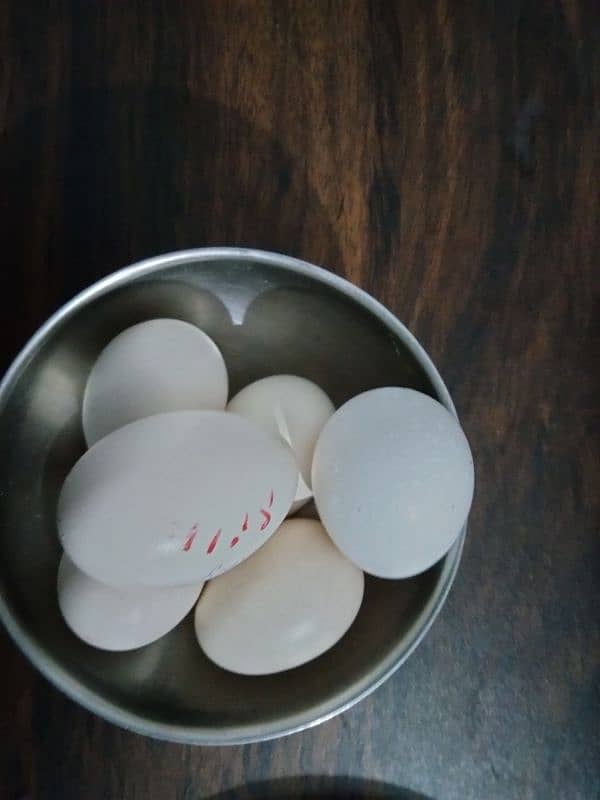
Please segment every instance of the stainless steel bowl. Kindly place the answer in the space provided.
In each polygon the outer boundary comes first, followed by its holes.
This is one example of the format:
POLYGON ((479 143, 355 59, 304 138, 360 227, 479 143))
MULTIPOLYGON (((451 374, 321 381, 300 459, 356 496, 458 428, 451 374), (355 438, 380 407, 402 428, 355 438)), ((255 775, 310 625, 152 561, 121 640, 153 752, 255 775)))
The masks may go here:
POLYGON ((288 672, 266 677, 243 677, 220 670, 205 658, 196 643, 189 617, 164 639, 137 651, 115 654, 95 650, 76 639, 63 624, 57 607, 55 583, 59 552, 55 522, 57 496, 65 475, 84 450, 80 419, 81 399, 88 371, 101 350, 118 332, 135 323, 158 316, 179 318, 198 325, 216 341, 228 365, 232 394, 251 381, 280 371, 305 376, 324 388, 337 406, 361 391, 385 385, 409 386, 433 395, 454 413, 450 395, 427 354, 402 324, 369 295, 331 273, 292 258, 254 250, 221 248, 186 251, 149 259, 107 277, 70 301, 39 330, 14 362, 0 386, 0 617, 20 648, 49 680, 82 705, 119 725, 158 738, 198 744, 234 744, 277 737, 322 722, 360 700, 390 676, 421 641, 442 606, 459 564, 465 531, 447 556, 428 572, 410 580, 392 581, 367 577, 363 606, 353 626, 337 645, 316 660, 288 672))

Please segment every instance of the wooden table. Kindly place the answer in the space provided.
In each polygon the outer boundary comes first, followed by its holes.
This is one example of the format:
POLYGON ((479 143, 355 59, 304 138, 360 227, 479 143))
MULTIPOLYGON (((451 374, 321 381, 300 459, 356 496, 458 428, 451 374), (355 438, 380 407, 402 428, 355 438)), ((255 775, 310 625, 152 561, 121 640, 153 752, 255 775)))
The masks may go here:
POLYGON ((74 706, 35 672, 3 633, 1 641, 2 705, 0 797, 119 800, 265 797, 257 782, 282 778, 279 797, 319 787, 340 796, 434 797, 438 800, 589 799, 600 793, 598 740, 600 636, 598 606, 598 333, 598 187, 600 183, 598 6, 583 0, 476 2, 166 2, 22 2, 7 0, 0 6, 0 162, 2 166, 2 364, 4 368, 43 319, 76 291, 116 268, 151 254, 209 244, 249 245, 282 251, 328 266, 371 292, 402 319, 428 349, 451 388, 475 454, 478 490, 463 564, 447 605, 425 642, 396 675, 360 705, 319 728, 272 743, 226 749, 203 749, 158 743, 124 732, 74 706))

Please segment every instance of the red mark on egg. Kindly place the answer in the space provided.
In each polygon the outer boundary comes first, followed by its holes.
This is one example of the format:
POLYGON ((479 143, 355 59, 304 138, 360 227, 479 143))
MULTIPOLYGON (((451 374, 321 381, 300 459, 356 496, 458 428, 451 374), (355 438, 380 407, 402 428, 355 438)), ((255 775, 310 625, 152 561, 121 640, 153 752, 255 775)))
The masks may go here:
POLYGON ((182 548, 183 551, 188 552, 191 548, 195 538, 196 538, 198 531, 198 527, 197 522, 190 530, 182 548))
MULTIPOLYGON (((261 508, 260 510, 263 520, 260 527, 260 531, 264 531, 269 525, 271 521, 272 515, 268 509, 272 508, 274 501, 274 492, 271 488, 266 509, 261 508)), ((207 548, 206 553, 210 555, 215 551, 223 529, 219 529, 212 538, 207 548)), ((190 549, 197 532, 197 524, 190 532, 183 548, 186 551, 190 549)), ((249 516, 246 511, 241 528, 241 532, 247 532, 249 528, 249 516)), ((230 548, 236 547, 240 540, 240 536, 234 536, 230 542, 230 548)))
POLYGON ((260 512, 263 517, 263 521, 260 527, 260 531, 264 531, 270 523, 272 514, 261 507, 260 512))
POLYGON ((221 529, 219 529, 213 537, 210 542, 206 551, 207 554, 212 554, 216 547, 221 533, 221 529))

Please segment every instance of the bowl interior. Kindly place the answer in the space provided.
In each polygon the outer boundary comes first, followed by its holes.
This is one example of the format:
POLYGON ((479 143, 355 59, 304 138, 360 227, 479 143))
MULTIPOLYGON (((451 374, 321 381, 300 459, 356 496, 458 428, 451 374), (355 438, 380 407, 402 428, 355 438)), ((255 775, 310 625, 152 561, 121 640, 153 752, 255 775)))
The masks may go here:
POLYGON ((68 631, 58 612, 55 583, 60 551, 55 523, 57 497, 65 475, 85 449, 79 416, 85 380, 98 353, 118 332, 137 322, 161 316, 178 318, 198 325, 216 341, 227 363, 232 394, 252 380, 274 373, 294 373, 315 381, 327 391, 337 406, 361 391, 385 385, 409 386, 436 396, 430 380, 411 352, 381 320, 357 301, 326 284, 321 278, 254 260, 233 258, 192 261, 140 275, 76 307, 51 327, 12 381, 0 412, 0 589, 6 609, 26 637, 45 655, 41 666, 47 674, 67 676, 72 694, 98 699, 97 711, 123 711, 150 733, 185 738, 184 729, 198 731, 198 739, 220 741, 271 735, 329 712, 371 680, 378 667, 391 658, 420 619, 438 584, 443 563, 413 579, 394 582, 367 577, 363 607, 347 635, 329 652, 302 667, 269 677, 242 677, 222 671, 206 659, 196 644, 190 616, 159 642, 138 650, 119 654, 105 653, 83 644, 68 631))

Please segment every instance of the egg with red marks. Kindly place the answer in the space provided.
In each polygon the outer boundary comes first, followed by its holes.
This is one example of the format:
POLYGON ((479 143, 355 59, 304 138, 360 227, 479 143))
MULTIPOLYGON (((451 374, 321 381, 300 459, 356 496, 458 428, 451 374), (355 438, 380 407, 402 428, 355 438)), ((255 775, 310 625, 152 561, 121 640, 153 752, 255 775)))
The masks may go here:
POLYGON ((273 534, 290 509, 296 491, 298 472, 293 454, 284 442, 276 440, 237 415, 214 411, 182 411, 156 415, 133 422, 102 438, 79 459, 65 480, 59 498, 57 520, 60 540, 69 557, 82 571, 101 582, 113 586, 165 586, 198 582, 225 571, 256 551, 273 534))

